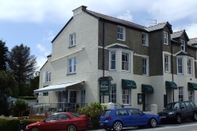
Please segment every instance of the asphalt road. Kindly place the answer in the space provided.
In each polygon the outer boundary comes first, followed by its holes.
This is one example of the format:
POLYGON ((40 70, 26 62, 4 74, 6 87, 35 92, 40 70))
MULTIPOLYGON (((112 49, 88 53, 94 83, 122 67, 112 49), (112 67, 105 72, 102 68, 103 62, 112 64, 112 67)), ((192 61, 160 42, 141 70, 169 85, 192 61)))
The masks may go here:
MULTIPOLYGON (((140 129, 136 127, 126 128, 128 129, 124 129, 121 131, 197 131, 197 122, 190 121, 186 121, 180 124, 163 124, 157 125, 159 126, 155 128, 151 128, 147 127, 141 128, 140 129)), ((98 131, 106 131, 103 129, 98 129, 100 130, 95 130, 98 131)))

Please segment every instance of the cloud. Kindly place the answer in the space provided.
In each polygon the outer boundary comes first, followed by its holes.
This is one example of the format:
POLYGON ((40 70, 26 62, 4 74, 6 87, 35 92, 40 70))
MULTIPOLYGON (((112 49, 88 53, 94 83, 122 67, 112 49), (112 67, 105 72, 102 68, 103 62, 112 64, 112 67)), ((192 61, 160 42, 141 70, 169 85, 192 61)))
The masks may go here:
POLYGON ((45 31, 47 34, 47 36, 43 36, 43 41, 50 41, 51 42, 55 36, 56 35, 54 35, 52 30, 47 30, 45 31))
POLYGON ((38 56, 37 59, 37 70, 41 70, 39 69, 44 65, 47 60, 47 58, 43 56, 38 56))
POLYGON ((116 18, 123 19, 128 21, 132 21, 132 14, 131 16, 130 10, 126 10, 123 14, 120 15, 116 18))
POLYGON ((194 38, 195 37, 196 39, 197 35, 197 30, 196 32, 197 27, 197 23, 192 23, 194 24, 188 25, 185 29, 187 34, 189 38, 194 38))
POLYGON ((40 52, 46 56, 47 56, 51 53, 47 50, 46 49, 46 48, 40 44, 37 44, 37 48, 38 48, 40 52))

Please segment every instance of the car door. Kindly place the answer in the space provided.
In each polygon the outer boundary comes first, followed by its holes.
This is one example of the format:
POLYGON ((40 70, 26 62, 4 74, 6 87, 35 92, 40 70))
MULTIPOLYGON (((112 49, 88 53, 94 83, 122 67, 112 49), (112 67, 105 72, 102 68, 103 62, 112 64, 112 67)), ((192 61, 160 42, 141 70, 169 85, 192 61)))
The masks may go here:
POLYGON ((148 121, 146 114, 145 116, 143 112, 137 109, 131 109, 129 110, 130 114, 130 120, 131 126, 136 126, 145 125, 149 122, 148 121))
POLYGON ((121 120, 124 126, 126 126, 130 125, 130 116, 126 109, 117 109, 116 112, 116 118, 114 119, 119 120, 121 120))
POLYGON ((57 123, 56 121, 58 131, 62 130, 60 131, 65 130, 66 130, 67 127, 69 123, 70 119, 68 115, 66 114, 59 114, 58 117, 57 123))
POLYGON ((187 114, 189 114, 185 117, 190 118, 193 116, 193 111, 192 106, 189 101, 186 101, 185 103, 187 110, 187 114))
POLYGON ((42 125, 40 125, 39 129, 42 131, 53 131, 57 130, 57 115, 51 115, 50 117, 46 118, 42 125))
POLYGON ((181 114, 183 119, 188 118, 189 114, 188 109, 186 107, 185 102, 180 102, 180 104, 181 114))

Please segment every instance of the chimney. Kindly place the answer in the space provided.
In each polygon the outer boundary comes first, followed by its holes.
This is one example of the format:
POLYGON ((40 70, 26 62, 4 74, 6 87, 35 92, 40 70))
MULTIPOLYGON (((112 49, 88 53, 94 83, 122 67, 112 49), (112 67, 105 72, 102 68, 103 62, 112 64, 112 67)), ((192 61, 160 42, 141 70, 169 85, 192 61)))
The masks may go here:
POLYGON ((73 10, 73 16, 78 14, 81 13, 81 12, 86 10, 87 6, 83 6, 83 5, 73 10))

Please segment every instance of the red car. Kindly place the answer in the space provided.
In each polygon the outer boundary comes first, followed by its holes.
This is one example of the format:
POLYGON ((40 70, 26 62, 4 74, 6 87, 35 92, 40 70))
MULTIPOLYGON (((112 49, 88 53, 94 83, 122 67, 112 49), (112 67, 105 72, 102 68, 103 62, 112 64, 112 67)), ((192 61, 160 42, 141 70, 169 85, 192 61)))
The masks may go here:
POLYGON ((57 112, 59 113, 54 113, 54 114, 48 117, 44 120, 40 122, 33 123, 26 126, 26 130, 24 131, 72 131, 85 130, 89 128, 90 127, 92 127, 92 123, 90 119, 87 115, 79 115, 74 113, 68 112, 57 112))

